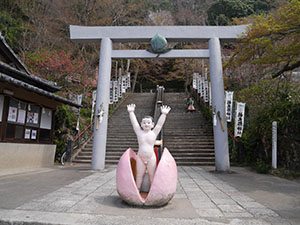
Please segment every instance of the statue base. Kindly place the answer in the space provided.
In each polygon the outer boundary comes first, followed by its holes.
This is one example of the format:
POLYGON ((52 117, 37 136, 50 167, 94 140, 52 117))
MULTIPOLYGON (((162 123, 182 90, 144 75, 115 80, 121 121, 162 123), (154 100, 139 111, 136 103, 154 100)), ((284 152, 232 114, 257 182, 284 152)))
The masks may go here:
MULTIPOLYGON (((177 168, 176 163, 174 159, 166 147, 164 150, 161 159, 158 165, 154 176, 153 181, 148 193, 143 191, 143 189, 141 194, 137 187, 135 182, 136 170, 136 154, 130 147, 122 156, 118 164, 117 171, 117 191, 120 197, 126 202, 131 205, 140 206, 162 206, 167 204, 173 197, 176 191, 177 181, 177 168)), ((146 179, 144 175, 144 180, 146 179)))

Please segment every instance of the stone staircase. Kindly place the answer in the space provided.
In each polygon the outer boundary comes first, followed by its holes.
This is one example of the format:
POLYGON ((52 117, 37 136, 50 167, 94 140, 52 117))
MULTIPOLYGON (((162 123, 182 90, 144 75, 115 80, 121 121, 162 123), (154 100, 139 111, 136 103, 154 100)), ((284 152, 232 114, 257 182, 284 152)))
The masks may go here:
MULTIPOLYGON (((132 127, 127 110, 127 105, 133 103, 136 105, 135 113, 138 121, 140 122, 144 116, 149 115, 153 116, 155 100, 156 94, 152 93, 131 93, 113 114, 110 118, 108 124, 107 144, 106 149, 106 157, 105 164, 117 164, 120 158, 125 151, 130 147, 137 153, 138 147, 137 139, 132 127)), ((73 160, 74 163, 91 163, 93 139, 89 142, 73 160)))
POLYGON ((209 124, 199 111, 196 104, 196 112, 190 113, 186 112, 187 95, 184 93, 165 93, 165 104, 169 105, 172 109, 168 115, 164 128, 163 134, 164 146, 168 148, 179 166, 215 166, 214 149, 213 129, 211 124, 209 124))
MULTIPOLYGON (((193 113, 186 113, 186 103, 187 97, 185 93, 165 93, 165 104, 169 105, 172 109, 168 115, 163 129, 164 147, 168 148, 179 166, 198 166, 215 165, 214 152, 214 143, 212 126, 209 124, 198 110, 193 113)), ((132 103, 136 104, 136 108, 135 113, 139 122, 146 115, 153 115, 155 100, 156 95, 151 93, 132 93, 113 114, 109 120, 108 125, 108 131, 106 153, 106 164, 117 164, 122 154, 130 147, 137 153, 138 147, 137 139, 132 127, 127 110, 127 105, 132 103)), ((91 163, 93 139, 91 140, 79 154, 73 160, 74 163, 91 163)))

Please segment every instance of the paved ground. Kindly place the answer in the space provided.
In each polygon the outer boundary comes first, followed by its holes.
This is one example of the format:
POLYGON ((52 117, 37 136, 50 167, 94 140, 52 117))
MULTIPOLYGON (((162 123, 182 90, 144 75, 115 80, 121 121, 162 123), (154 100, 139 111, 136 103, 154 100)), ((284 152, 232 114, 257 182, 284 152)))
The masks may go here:
POLYGON ((223 181, 226 182, 237 189, 242 193, 254 199, 260 203, 276 212, 280 217, 288 219, 292 224, 300 224, 300 179, 292 181, 285 179, 280 178, 273 176, 262 174, 258 174, 254 172, 247 168, 235 167, 231 168, 232 173, 217 173, 210 170, 210 172, 223 181))
POLYGON ((167 206, 156 208, 141 208, 129 206, 120 199, 115 189, 115 168, 111 167, 102 172, 93 172, 89 168, 77 167, 67 167, 63 168, 49 168, 13 175, 0 176, 0 224, 125 224, 212 224, 216 225, 227 224, 294 224, 300 224, 300 182, 290 181, 270 176, 255 174, 244 168, 232 168, 233 173, 220 173, 212 172, 212 168, 186 167, 178 167, 178 183, 176 195, 167 206))
POLYGON ((44 195, 57 190, 59 188, 74 182, 87 176, 93 173, 91 171, 89 168, 71 167, 56 167, 52 168, 36 168, 19 171, 6 171, 6 175, 2 170, 2 175, 0 172, 0 209, 14 209, 19 206, 33 199, 41 197, 44 195))

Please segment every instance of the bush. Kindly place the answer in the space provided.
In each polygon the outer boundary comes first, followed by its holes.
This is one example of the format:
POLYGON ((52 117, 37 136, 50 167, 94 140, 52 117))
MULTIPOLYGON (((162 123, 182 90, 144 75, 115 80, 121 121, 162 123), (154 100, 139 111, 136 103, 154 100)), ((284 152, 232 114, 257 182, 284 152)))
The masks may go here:
POLYGON ((55 115, 55 123, 54 142, 57 146, 55 159, 57 160, 60 155, 64 152, 65 148, 65 146, 68 140, 73 140, 76 132, 75 128, 76 130, 77 117, 74 112, 70 110, 68 106, 64 105, 57 107, 55 115))
POLYGON ((233 150, 232 159, 236 160, 240 158, 242 163, 256 165, 256 169, 261 172, 267 172, 270 168, 266 165, 271 165, 272 151, 272 122, 277 120, 277 137, 278 141, 277 145, 278 153, 278 166, 288 169, 299 170, 300 168, 300 139, 298 135, 300 131, 300 107, 299 94, 297 91, 288 81, 280 79, 269 79, 253 85, 250 87, 243 90, 239 93, 239 101, 246 102, 246 105, 249 112, 246 116, 249 120, 249 124, 246 123, 244 130, 243 137, 239 139, 239 143, 233 150), (243 153, 238 155, 241 151, 243 153))

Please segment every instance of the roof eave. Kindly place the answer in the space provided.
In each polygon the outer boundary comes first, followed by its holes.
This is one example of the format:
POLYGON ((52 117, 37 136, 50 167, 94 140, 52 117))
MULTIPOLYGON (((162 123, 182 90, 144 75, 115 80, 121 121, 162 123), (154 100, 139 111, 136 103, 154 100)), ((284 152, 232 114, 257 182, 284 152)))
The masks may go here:
POLYGON ((40 88, 36 87, 32 85, 19 80, 2 73, 0 73, 0 81, 2 81, 6 82, 15 86, 24 88, 28 90, 36 93, 47 97, 52 99, 58 102, 79 108, 83 106, 81 105, 80 105, 75 102, 73 102, 60 96, 54 94, 50 92, 44 90, 40 88))

